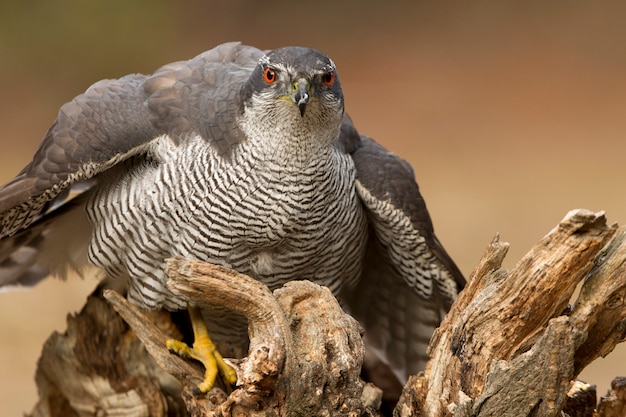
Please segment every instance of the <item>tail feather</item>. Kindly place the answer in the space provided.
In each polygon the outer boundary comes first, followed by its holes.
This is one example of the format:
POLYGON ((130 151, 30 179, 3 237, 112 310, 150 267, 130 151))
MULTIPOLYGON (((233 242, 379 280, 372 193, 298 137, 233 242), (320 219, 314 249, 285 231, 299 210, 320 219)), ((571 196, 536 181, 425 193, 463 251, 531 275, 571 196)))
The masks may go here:
POLYGON ((15 287, 27 287, 34 286, 48 275, 48 271, 41 268, 36 262, 37 252, 37 248, 26 246, 18 248, 6 258, 0 261, 0 290, 6 290, 15 287))
POLYGON ((65 194, 63 202, 55 201, 43 216, 26 228, 11 236, 4 237, 0 241, 0 290, 7 290, 17 287, 29 287, 35 285, 48 276, 52 275, 64 279, 75 273, 82 275, 88 264, 87 257, 87 250, 91 229, 84 211, 84 206, 87 196, 82 189, 80 194, 65 194))
POLYGON ((374 239, 368 246, 360 284, 347 297, 350 310, 365 328, 365 338, 366 347, 391 369, 402 384, 412 375, 424 369, 428 360, 427 349, 431 337, 446 313, 447 305, 443 297, 435 290, 431 299, 426 299, 408 287, 386 255, 380 248, 379 243, 374 239))

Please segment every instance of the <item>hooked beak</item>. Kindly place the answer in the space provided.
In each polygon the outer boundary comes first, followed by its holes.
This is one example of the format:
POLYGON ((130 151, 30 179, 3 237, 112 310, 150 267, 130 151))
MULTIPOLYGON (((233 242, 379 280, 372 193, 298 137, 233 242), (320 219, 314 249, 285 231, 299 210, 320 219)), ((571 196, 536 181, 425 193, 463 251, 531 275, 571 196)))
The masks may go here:
POLYGON ((295 92, 290 96, 292 101, 299 109, 302 118, 303 117, 308 103, 310 99, 309 90, 309 83, 305 80, 299 80, 293 84, 292 89, 295 92))

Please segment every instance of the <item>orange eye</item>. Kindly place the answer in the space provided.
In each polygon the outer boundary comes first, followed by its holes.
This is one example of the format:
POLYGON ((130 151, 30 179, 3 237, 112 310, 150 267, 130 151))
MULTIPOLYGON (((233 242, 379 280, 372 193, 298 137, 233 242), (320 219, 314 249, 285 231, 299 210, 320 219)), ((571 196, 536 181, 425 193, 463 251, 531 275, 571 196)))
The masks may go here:
POLYGON ((269 68, 266 68, 264 71, 263 75, 265 82, 269 84, 273 83, 276 79, 276 73, 273 69, 269 68))
POLYGON ((334 83, 335 77, 335 73, 331 71, 331 72, 326 73, 322 76, 322 80, 325 85, 330 86, 334 83))

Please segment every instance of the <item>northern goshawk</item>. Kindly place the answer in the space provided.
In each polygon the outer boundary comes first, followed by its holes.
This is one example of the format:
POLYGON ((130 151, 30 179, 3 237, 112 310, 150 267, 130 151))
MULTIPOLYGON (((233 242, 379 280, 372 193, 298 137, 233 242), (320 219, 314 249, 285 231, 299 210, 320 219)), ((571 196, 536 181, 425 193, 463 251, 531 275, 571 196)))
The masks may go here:
MULTIPOLYGON (((165 285, 164 260, 177 254, 222 265, 254 277, 273 289, 292 279, 307 279, 328 287, 365 328, 366 344, 386 362, 402 381, 425 365, 427 343, 464 283, 463 276, 434 235, 431 221, 409 164, 365 136, 360 136, 344 111, 343 94, 333 61, 317 50, 291 46, 266 52, 236 43, 226 43, 188 60, 165 65, 151 75, 130 75, 114 80, 102 80, 63 106, 32 160, 14 179, 0 189, 0 286, 32 285, 47 275, 67 276, 73 270, 83 273, 90 264, 111 278, 127 280, 128 299, 142 307, 174 310, 190 308, 194 323, 203 317, 165 285)), ((208 312, 210 333, 220 345, 245 338, 245 325, 218 308, 208 312)), ((209 389, 211 380, 200 388, 209 389)))

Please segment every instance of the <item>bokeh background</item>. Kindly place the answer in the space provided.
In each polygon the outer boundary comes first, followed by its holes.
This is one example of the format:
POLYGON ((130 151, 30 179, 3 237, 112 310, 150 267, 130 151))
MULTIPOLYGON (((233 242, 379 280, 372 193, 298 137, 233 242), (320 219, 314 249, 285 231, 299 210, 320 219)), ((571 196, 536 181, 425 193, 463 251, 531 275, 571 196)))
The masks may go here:
MULTIPOLYGON (((9 179, 27 163, 60 106, 99 79, 117 77, 133 72, 150 73, 164 63, 189 58, 224 41, 239 40, 265 49, 291 44, 315 47, 328 53, 339 67, 348 110, 360 131, 369 135, 411 162, 432 216, 438 236, 467 276, 496 232, 512 245, 504 266, 511 266, 571 209, 605 210, 610 222, 626 223, 626 195, 623 190, 626 152, 626 2, 542 1, 479 2, 369 1, 181 1, 147 0, 71 1, 8 1, 0 2, 0 183, 9 179)), ((7 417, 29 411, 36 400, 34 373, 41 346, 53 330, 64 331, 66 314, 79 310, 95 282, 75 280, 67 283, 49 280, 32 290, 0 294, 0 412, 7 417)), ((604 392, 613 376, 626 373, 626 351, 623 347, 582 375, 604 392)))

